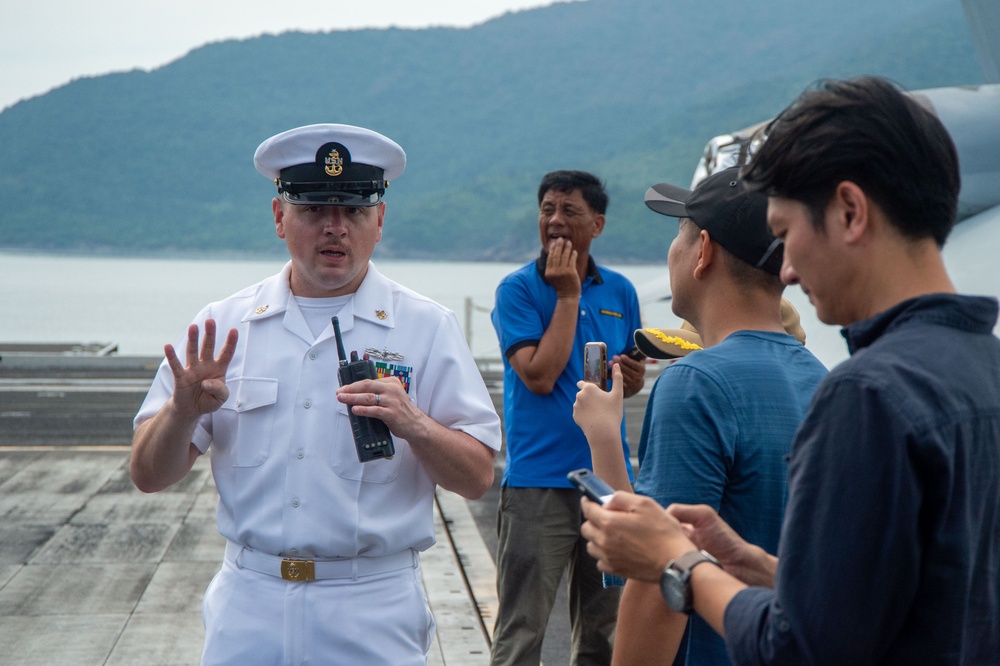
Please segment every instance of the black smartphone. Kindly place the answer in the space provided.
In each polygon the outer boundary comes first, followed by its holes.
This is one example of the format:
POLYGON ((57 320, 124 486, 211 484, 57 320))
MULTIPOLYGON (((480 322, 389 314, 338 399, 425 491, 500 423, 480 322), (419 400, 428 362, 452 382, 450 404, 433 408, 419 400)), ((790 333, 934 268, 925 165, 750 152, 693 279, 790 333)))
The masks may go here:
POLYGON ((634 346, 624 354, 634 360, 638 361, 642 361, 647 358, 645 354, 640 350, 638 346, 634 346))
POLYGON ((607 351, 605 342, 587 342, 584 348, 584 381, 596 384, 603 390, 606 390, 607 378, 607 351))
POLYGON ((596 475, 589 469, 578 469, 569 473, 567 477, 577 488, 580 492, 593 501, 603 505, 608 502, 615 491, 602 479, 596 475))

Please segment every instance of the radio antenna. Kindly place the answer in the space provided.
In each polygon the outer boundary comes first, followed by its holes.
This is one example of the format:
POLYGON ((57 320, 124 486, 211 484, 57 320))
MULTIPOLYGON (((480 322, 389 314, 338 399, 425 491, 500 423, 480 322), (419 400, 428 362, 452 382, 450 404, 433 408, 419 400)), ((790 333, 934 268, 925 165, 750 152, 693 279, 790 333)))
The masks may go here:
POLYGON ((333 315, 332 321, 336 342, 338 354, 340 361, 340 365, 343 366, 347 365, 348 361, 345 352, 338 317, 333 315))

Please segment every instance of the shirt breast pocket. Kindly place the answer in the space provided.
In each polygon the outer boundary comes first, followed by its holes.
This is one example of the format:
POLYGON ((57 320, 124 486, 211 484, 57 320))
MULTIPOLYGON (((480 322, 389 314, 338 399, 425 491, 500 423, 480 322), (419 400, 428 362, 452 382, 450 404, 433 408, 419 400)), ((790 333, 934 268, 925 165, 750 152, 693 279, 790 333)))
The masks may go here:
POLYGON ((346 405, 338 402, 336 411, 333 444, 330 448, 330 463, 337 475, 345 479, 364 482, 385 484, 395 480, 399 472, 401 456, 405 454, 400 441, 394 438, 395 454, 392 459, 378 459, 363 463, 359 462, 346 405))
POLYGON ((243 377, 227 381, 230 389, 230 397, 216 413, 213 426, 213 444, 228 460, 233 467, 254 467, 263 464, 269 456, 272 444, 273 425, 275 417, 275 405, 278 395, 278 379, 243 377))

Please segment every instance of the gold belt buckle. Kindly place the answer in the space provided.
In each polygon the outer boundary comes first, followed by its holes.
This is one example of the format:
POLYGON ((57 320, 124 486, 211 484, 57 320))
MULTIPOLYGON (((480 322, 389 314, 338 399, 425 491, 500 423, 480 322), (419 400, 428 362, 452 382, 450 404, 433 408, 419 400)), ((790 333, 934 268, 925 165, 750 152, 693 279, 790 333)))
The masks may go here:
POLYGON ((297 582, 315 580, 314 562, 311 560, 299 560, 287 558, 282 560, 281 567, 281 577, 285 580, 297 582))

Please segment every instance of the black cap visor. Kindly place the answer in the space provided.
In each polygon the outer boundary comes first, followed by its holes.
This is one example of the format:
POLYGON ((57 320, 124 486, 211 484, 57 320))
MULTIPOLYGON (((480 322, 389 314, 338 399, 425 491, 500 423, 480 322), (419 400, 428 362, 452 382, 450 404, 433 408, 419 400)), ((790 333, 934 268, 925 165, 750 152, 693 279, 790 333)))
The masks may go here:
POLYGON ((689 217, 687 209, 687 204, 692 194, 689 190, 665 183, 661 183, 648 188, 644 198, 645 204, 653 211, 666 216, 681 218, 689 217))
POLYGON ((369 207, 376 205, 381 201, 384 193, 384 181, 367 181, 363 182, 313 183, 279 183, 279 190, 284 200, 294 205, 323 205, 369 207))

